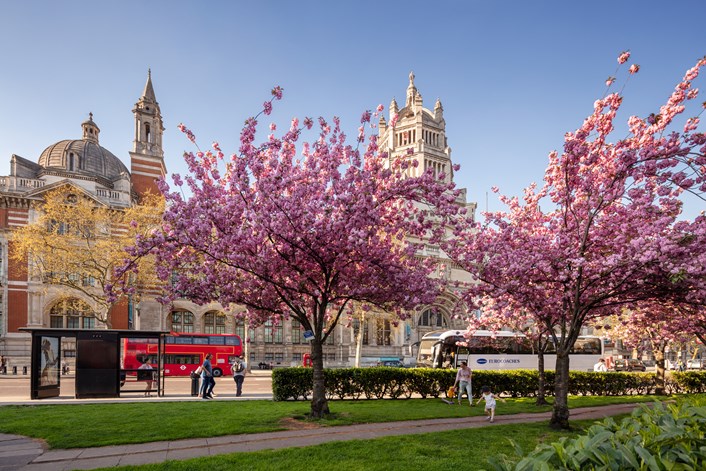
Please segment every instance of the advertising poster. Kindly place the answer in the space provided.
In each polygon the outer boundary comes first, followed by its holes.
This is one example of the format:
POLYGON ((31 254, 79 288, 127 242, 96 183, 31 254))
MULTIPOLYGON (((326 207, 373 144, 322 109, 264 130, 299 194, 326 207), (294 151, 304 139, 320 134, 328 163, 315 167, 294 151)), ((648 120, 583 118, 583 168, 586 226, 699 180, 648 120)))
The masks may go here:
POLYGON ((59 354, 59 338, 55 337, 41 337, 40 366, 39 387, 52 386, 59 386, 59 375, 60 371, 59 366, 60 359, 59 354))

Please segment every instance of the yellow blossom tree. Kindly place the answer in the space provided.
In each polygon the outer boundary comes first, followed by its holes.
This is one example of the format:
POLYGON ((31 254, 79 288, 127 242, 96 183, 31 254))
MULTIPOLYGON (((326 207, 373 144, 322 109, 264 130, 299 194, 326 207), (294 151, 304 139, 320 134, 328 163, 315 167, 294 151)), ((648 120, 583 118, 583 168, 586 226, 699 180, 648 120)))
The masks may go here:
MULTIPOLYGON (((132 246, 139 235, 146 235, 159 224, 164 208, 163 197, 151 195, 143 196, 139 202, 127 208, 112 208, 73 185, 66 185, 46 193, 43 203, 36 205, 38 217, 30 224, 15 231, 12 236, 12 258, 21 263, 29 262, 30 276, 40 279, 47 284, 64 287, 67 296, 80 293, 100 307, 94 314, 98 321, 103 322, 108 328, 112 327, 111 315, 114 306, 122 301, 124 297, 111 302, 105 292, 105 287, 116 282, 114 269, 122 265, 127 257, 126 247, 132 246)), ((132 277, 119 285, 126 287, 122 295, 129 294, 138 298, 142 288, 154 288, 157 282, 152 258, 148 257, 140 260, 139 276, 134 273, 124 275, 132 277)))

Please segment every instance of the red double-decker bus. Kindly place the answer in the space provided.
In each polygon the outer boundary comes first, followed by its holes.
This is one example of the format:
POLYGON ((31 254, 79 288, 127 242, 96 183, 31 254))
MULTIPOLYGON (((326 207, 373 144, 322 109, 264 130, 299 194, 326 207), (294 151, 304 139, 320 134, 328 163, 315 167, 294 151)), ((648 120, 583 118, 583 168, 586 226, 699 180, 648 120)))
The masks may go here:
MULTIPOLYGON (((173 332, 165 337, 165 350, 163 364, 165 376, 188 376, 204 361, 206 354, 210 353, 212 356, 211 360, 214 376, 232 375, 231 366, 236 356, 241 356, 243 351, 241 338, 237 335, 231 334, 213 334, 179 333, 173 332)), ((156 369, 158 362, 158 344, 156 339, 125 338, 123 342, 121 356, 123 369, 128 371, 137 370, 146 357, 151 366, 156 369)))

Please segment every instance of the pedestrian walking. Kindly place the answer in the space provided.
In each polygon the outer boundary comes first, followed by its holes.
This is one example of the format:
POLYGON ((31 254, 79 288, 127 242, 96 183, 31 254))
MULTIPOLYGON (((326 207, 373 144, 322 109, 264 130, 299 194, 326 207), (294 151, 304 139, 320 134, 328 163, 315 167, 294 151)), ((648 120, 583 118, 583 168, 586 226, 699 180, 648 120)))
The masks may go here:
POLYGON ((236 387, 236 396, 238 397, 242 395, 242 388, 244 380, 246 373, 247 365, 245 361, 242 356, 236 356, 234 363, 232 364, 232 368, 234 380, 236 387))
POLYGON ((212 355, 210 353, 206 355, 205 360, 201 366, 202 370, 201 375, 202 384, 201 389, 201 395, 202 399, 213 399, 212 391, 215 386, 215 380, 213 377, 213 372, 211 362, 212 355))
POLYGON ((593 368, 594 372, 607 372, 607 368, 605 364, 605 360, 603 358, 599 358, 601 359, 595 364, 593 368))
POLYGON ((458 385, 458 403, 460 406, 464 390, 467 394, 470 406, 474 405, 473 404, 472 399, 472 371, 467 365, 467 361, 462 361, 461 366, 458 371, 455 379, 454 388, 458 385))

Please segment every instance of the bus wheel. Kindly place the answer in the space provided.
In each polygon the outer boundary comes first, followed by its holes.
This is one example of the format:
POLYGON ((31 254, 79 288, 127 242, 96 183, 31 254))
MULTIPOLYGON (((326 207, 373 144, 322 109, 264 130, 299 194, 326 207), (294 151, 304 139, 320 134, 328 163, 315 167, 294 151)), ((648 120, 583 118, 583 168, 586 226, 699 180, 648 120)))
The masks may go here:
POLYGON ((213 369, 212 373, 214 377, 218 377, 222 376, 222 371, 220 369, 216 368, 217 369, 213 369))

